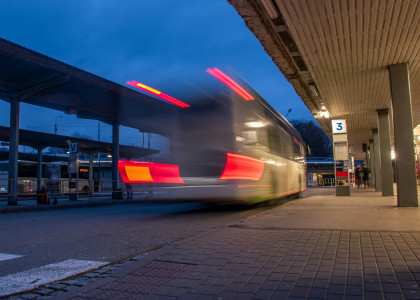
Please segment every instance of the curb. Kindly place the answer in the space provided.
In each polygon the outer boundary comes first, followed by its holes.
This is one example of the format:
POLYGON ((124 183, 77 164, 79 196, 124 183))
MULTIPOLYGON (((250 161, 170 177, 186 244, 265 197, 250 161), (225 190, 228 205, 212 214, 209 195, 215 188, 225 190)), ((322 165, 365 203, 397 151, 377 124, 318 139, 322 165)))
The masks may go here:
POLYGON ((53 205, 55 204, 46 205, 40 204, 42 205, 24 206, 9 206, 0 208, 0 214, 23 212, 37 211, 50 210, 64 209, 71 208, 94 207, 99 206, 113 205, 124 204, 143 203, 148 201, 142 200, 115 200, 111 201, 107 201, 86 203, 73 203, 59 204, 53 205))

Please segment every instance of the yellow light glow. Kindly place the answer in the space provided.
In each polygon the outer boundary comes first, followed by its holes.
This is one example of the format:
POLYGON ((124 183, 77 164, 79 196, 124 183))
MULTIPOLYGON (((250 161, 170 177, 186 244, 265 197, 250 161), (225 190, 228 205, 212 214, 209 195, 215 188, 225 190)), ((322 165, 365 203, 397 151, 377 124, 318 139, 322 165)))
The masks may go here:
POLYGON ((138 86, 151 92, 155 94, 161 94, 161 92, 157 90, 145 85, 141 83, 137 83, 137 87, 138 86))
POLYGON ((152 182, 153 180, 151 176, 150 171, 148 167, 126 166, 125 166, 125 171, 126 169, 127 176, 130 181, 145 181, 152 182))

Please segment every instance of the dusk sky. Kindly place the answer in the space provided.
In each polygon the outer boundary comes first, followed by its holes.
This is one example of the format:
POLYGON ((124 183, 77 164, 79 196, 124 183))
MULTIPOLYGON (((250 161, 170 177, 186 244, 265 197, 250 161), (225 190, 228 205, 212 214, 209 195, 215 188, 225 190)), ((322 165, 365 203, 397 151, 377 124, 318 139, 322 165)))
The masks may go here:
MULTIPOLYGON (((287 119, 311 120, 312 116, 292 87, 286 80, 232 6, 225 0, 161 0, 149 1, 119 0, 74 0, 70 1, 52 0, 4 1, 0 13, 0 36, 8 40, 115 82, 124 85, 129 80, 135 80, 165 92, 165 86, 169 86, 181 73, 204 71, 210 67, 216 67, 222 70, 228 68, 232 69, 246 81, 280 113, 284 115, 293 108, 287 119)), ((71 135, 78 131, 97 140, 97 121, 77 119, 64 113, 22 104, 21 109, 20 128, 52 133, 57 119, 58 134, 71 135)), ((122 129, 120 142, 124 144, 137 144, 139 133, 132 130, 122 129)), ((0 125, 9 126, 9 103, 0 100, 0 125)), ((110 126, 101 124, 101 140, 110 141, 111 133, 110 126)))

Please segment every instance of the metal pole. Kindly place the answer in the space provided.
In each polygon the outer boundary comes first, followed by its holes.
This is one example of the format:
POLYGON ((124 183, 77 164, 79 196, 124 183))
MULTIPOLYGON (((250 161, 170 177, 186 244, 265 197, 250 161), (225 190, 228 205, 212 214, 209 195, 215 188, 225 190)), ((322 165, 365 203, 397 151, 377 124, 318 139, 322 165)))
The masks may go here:
POLYGON ((9 152, 9 170, 8 193, 9 194, 8 201, 8 205, 17 205, 18 183, 17 181, 18 177, 18 157, 19 135, 19 127, 20 105, 20 100, 16 98, 11 99, 10 120, 10 129, 9 152))
POLYGON ((41 189, 42 170, 42 153, 43 149, 42 148, 38 148, 37 151, 37 191, 38 193, 41 189))
POLYGON ((89 203, 91 203, 91 198, 93 190, 92 181, 93 183, 93 154, 91 151, 89 154, 89 203))
POLYGON ((112 199, 117 199, 121 197, 118 193, 118 169, 119 147, 119 124, 115 122, 112 126, 113 131, 112 139, 113 137, 112 152, 112 199))

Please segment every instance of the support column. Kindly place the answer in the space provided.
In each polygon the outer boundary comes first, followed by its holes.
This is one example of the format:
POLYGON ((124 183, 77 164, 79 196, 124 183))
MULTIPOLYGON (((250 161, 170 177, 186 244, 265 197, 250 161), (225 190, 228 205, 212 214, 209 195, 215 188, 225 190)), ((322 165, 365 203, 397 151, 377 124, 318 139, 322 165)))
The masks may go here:
POLYGON ((397 190, 398 206, 413 207, 418 207, 418 197, 416 177, 415 157, 412 115, 412 111, 408 65, 406 64, 397 64, 389 66, 390 80, 392 100, 392 107, 394 131, 394 138, 396 158, 396 168, 397 190))
POLYGON ((374 144, 373 140, 369 140, 370 156, 370 166, 369 166, 371 174, 370 187, 374 187, 376 186, 375 173, 375 155, 374 144))
POLYGON ((93 154, 91 151, 89 154, 89 194, 90 196, 93 192, 93 154))
POLYGON ((17 183, 18 175, 18 157, 19 135, 19 128, 20 106, 20 100, 15 98, 10 101, 11 106, 10 111, 10 127, 9 150, 9 169, 8 192, 9 196, 8 199, 8 205, 17 205, 18 181, 17 183))
POLYGON ((43 149, 42 148, 38 148, 37 151, 37 191, 38 193, 41 189, 42 171, 42 153, 43 149))
POLYGON ((378 129, 374 129, 372 130, 373 136, 374 151, 374 155, 375 163, 374 161, 375 175, 375 191, 377 192, 381 192, 382 190, 382 180, 381 173, 380 152, 380 145, 379 140, 378 129))
POLYGON ((112 138, 113 142, 112 149, 112 197, 113 199, 117 199, 121 198, 121 196, 118 192, 118 180, 119 176, 118 171, 119 147, 119 124, 115 122, 112 126, 112 134, 113 132, 112 138))
POLYGON ((393 173, 391 155, 390 131, 389 118, 389 109, 381 109, 377 110, 378 120, 378 127, 380 154, 381 169, 382 189, 382 196, 394 196, 393 181, 393 173))

